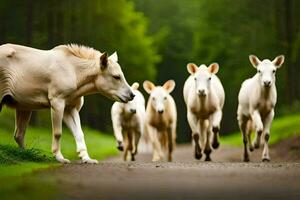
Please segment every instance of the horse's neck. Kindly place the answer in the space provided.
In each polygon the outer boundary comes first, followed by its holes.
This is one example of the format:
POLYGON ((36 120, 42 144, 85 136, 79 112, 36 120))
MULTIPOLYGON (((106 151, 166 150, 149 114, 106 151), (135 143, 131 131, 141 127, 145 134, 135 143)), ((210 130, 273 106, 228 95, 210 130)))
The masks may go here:
POLYGON ((74 99, 79 98, 86 95, 96 93, 97 91, 96 86, 95 88, 95 84, 94 82, 90 82, 88 83, 81 85, 83 86, 78 87, 78 89, 73 93, 71 98, 74 99))
POLYGON ((76 75, 77 81, 77 87, 79 88, 85 85, 91 83, 89 82, 94 82, 94 80, 99 73, 100 73, 100 69, 99 64, 96 60, 88 60, 80 59, 73 63, 76 75))

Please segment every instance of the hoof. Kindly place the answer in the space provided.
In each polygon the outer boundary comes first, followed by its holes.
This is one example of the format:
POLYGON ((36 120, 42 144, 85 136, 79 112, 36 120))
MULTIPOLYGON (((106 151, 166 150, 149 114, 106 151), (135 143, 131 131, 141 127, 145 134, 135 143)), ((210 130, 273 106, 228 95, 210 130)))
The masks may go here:
POLYGON ((135 158, 133 153, 131 156, 131 161, 135 161, 135 158))
POLYGON ((270 158, 264 158, 263 157, 262 162, 270 162, 270 158))
POLYGON ((195 148, 195 156, 194 154, 195 158, 195 159, 200 160, 202 156, 201 149, 199 145, 196 145, 195 148))
POLYGON ((89 164, 98 164, 98 161, 94 159, 84 159, 83 158, 82 163, 89 164))
POLYGON ((71 163, 70 160, 63 158, 59 159, 57 159, 57 161, 63 164, 70 164, 71 163))
POLYGON ((243 162, 249 162, 250 161, 249 157, 244 157, 243 160, 243 162))
POLYGON ((200 160, 202 157, 201 151, 199 154, 199 152, 195 152, 195 159, 200 160))
POLYGON ((205 161, 211 161, 211 160, 210 156, 206 156, 205 161))
POLYGON ((212 149, 217 149, 220 145, 220 143, 218 142, 213 142, 212 147, 214 148, 212 149))
POLYGON ((117 146, 117 149, 120 151, 124 151, 124 147, 121 145, 122 146, 117 146))

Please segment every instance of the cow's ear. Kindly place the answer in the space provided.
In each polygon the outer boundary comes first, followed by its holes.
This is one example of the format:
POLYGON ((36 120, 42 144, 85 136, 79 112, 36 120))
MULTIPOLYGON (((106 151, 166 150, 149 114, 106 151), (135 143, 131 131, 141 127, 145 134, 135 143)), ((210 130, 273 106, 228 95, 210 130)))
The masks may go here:
POLYGON ((103 70, 107 68, 108 62, 108 55, 105 51, 100 57, 100 64, 101 70, 103 70))
POLYGON ((131 87, 133 90, 137 90, 139 87, 139 83, 138 82, 134 82, 131 86, 131 87))
POLYGON ((216 74, 219 70, 219 64, 217 63, 212 63, 208 68, 209 72, 213 74, 216 74))
POLYGON ((278 56, 272 61, 276 68, 280 68, 284 62, 285 58, 284 55, 279 55, 281 56, 278 56))
POLYGON ((176 85, 174 80, 168 80, 167 83, 166 81, 162 87, 169 93, 170 93, 174 90, 175 86, 176 85))
POLYGON ((258 58, 257 56, 253 55, 249 55, 249 59, 254 68, 258 68, 257 67, 261 62, 258 58))
POLYGON ((144 90, 149 94, 152 92, 155 87, 155 85, 151 82, 146 80, 145 82, 144 80, 143 86, 144 90))
POLYGON ((187 71, 191 74, 197 73, 196 72, 198 68, 198 66, 196 64, 192 63, 188 63, 187 66, 187 71))

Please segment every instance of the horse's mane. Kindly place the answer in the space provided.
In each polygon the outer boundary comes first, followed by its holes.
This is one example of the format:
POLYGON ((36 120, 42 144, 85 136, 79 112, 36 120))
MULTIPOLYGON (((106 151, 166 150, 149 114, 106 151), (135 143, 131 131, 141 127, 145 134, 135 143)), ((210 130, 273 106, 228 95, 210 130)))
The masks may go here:
POLYGON ((81 58, 89 60, 95 59, 101 55, 101 52, 93 48, 81 45, 75 44, 70 44, 66 45, 62 45, 58 47, 63 47, 66 52, 71 54, 79 58, 81 58))

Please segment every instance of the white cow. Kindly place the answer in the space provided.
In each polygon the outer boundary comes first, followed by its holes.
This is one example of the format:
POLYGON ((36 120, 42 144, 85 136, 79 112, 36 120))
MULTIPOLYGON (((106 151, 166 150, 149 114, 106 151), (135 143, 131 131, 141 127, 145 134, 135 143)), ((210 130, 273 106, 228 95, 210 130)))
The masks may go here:
POLYGON ((61 152, 60 142, 62 131, 62 123, 63 119, 72 132, 76 141, 77 151, 83 162, 90 163, 97 163, 97 161, 90 158, 88 154, 83 132, 81 128, 79 112, 83 104, 83 96, 94 93, 100 93, 114 100, 118 101, 127 102, 133 99, 134 95, 129 85, 128 85, 118 62, 118 58, 116 53, 108 57, 107 53, 102 53, 92 48, 75 45, 64 45, 58 46, 50 50, 41 50, 23 46, 11 44, 0 45, 0 111, 3 104, 16 109, 16 119, 15 140, 21 148, 24 148, 24 137, 27 124, 33 110, 46 108, 51 110, 52 130, 53 135, 52 146, 52 151, 56 159, 62 163, 69 163, 70 161, 64 158, 61 152))
POLYGON ((147 103, 146 112, 146 122, 145 126, 151 142, 153 147, 153 154, 152 161, 158 161, 163 159, 164 157, 163 149, 167 149, 168 153, 168 161, 172 161, 172 153, 175 147, 176 133, 177 114, 176 105, 174 100, 170 94, 175 88, 175 83, 173 80, 169 80, 162 86, 155 86, 151 81, 146 81, 142 84, 145 90, 150 96, 147 103))
POLYGON ((134 83, 131 87, 135 96, 133 100, 126 103, 115 102, 112 107, 111 111, 111 115, 115 137, 117 141, 117 148, 122 151, 124 147, 123 146, 123 142, 125 147, 124 154, 124 158, 125 162, 128 158, 134 161, 135 159, 135 155, 137 154, 139 141, 141 136, 144 132, 145 116, 145 100, 141 92, 138 91, 139 83, 134 83), (130 154, 127 153, 130 152, 130 154))
POLYGON ((263 135, 264 141, 264 147, 262 155, 262 161, 270 161, 268 143, 270 135, 270 129, 271 125, 274 115, 274 109, 277 99, 277 93, 275 83, 275 75, 278 68, 280 68, 284 61, 284 56, 282 55, 277 57, 272 61, 267 59, 260 61, 255 55, 250 55, 249 58, 253 66, 257 69, 257 73, 251 78, 244 81, 241 87, 238 98, 239 102, 237 114, 238 123, 243 136, 244 150, 243 160, 247 162, 249 161, 248 142, 250 151, 254 151, 254 148, 259 148, 261 136, 263 135), (251 142, 251 132, 256 130, 256 137, 253 144, 251 142))
POLYGON ((192 131, 192 137, 194 141, 195 147, 195 159, 201 159, 202 155, 202 150, 203 148, 206 155, 206 161, 210 161, 211 145, 214 149, 218 148, 219 144, 218 138, 220 128, 220 124, 222 117, 222 110, 224 103, 225 99, 225 95, 223 87, 220 81, 215 74, 219 71, 219 66, 216 62, 207 67, 204 65, 197 67, 197 65, 190 62, 187 66, 187 71, 191 74, 188 78, 185 83, 183 92, 184 98, 187 108, 187 119, 192 131))

